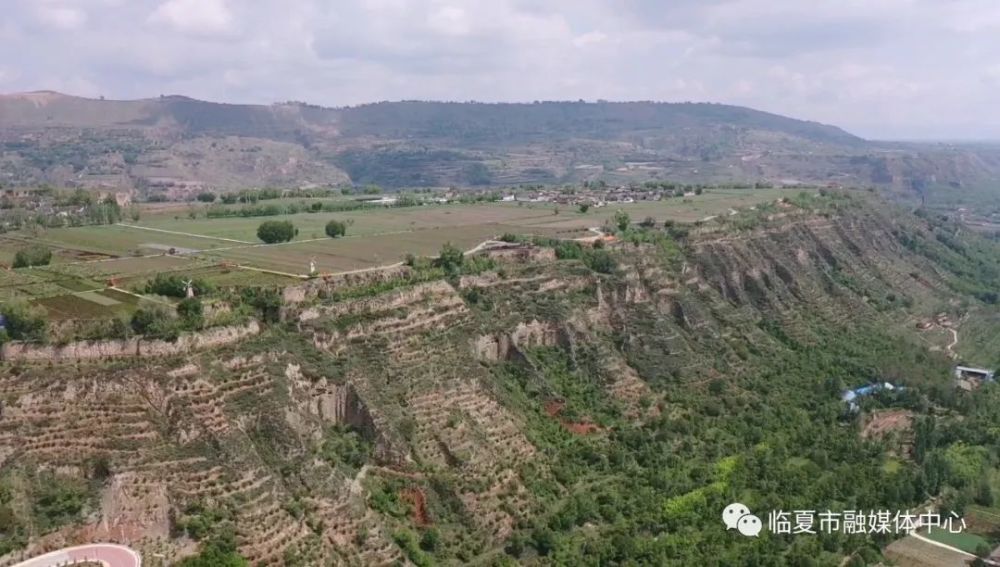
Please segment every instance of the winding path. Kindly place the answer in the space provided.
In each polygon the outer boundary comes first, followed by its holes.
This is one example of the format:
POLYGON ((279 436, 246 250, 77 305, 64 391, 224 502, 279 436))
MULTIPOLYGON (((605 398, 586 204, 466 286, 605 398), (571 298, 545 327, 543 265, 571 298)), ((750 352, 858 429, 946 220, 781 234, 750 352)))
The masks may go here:
POLYGON ((958 333, 956 329, 952 328, 947 329, 952 333, 953 339, 951 343, 946 347, 951 354, 952 358, 957 358, 957 354, 954 349, 959 341, 958 333))
POLYGON ((105 567, 141 567, 142 561, 139 553, 127 547, 115 544, 98 543, 60 549, 16 564, 11 567, 53 567, 72 564, 85 561, 99 564, 105 567))

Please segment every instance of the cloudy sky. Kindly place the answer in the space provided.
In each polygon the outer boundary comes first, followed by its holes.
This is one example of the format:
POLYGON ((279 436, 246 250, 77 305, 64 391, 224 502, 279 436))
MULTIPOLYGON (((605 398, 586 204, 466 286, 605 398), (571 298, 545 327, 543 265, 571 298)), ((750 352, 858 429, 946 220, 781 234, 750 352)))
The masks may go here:
POLYGON ((993 0, 175 0, 0 0, 0 92, 52 89, 78 95, 135 98, 177 93, 215 101, 267 103, 295 99, 334 107, 381 100, 418 99, 502 101, 585 99, 726 102, 834 124, 869 138, 1000 139, 1000 2, 993 0))

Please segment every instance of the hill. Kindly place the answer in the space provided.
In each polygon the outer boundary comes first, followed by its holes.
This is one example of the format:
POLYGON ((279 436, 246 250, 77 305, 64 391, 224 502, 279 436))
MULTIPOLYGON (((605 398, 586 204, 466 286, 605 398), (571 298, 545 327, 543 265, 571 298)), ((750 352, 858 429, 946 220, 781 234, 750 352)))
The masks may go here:
MULTIPOLYGON (((998 386, 986 383, 974 396, 955 393, 945 340, 914 325, 931 319, 961 321, 962 355, 995 357, 995 332, 971 330, 996 325, 997 245, 936 216, 916 216, 861 196, 804 194, 702 224, 628 228, 603 249, 541 239, 526 256, 493 254, 445 266, 420 263, 382 273, 313 280, 283 289, 279 311, 229 345, 181 338, 202 350, 180 353, 168 343, 132 338, 153 357, 111 348, 115 341, 29 347, 7 345, 0 373, 0 491, 4 560, 71 541, 126 539, 149 558, 237 552, 260 565, 385 564, 581 564, 587 562, 670 565, 843 563, 852 556, 879 563, 881 547, 894 537, 785 537, 765 531, 758 540, 725 530, 719 514, 736 499, 764 518, 769 510, 907 510, 940 495, 943 509, 960 511, 970 499, 992 501, 998 386), (861 425, 887 408, 921 416, 916 432, 868 437, 861 425), (853 414, 841 400, 842 391, 875 381, 904 387, 863 401, 863 415, 853 414), (991 348, 966 350, 983 338, 991 348)), ((223 303, 248 296, 219 289, 213 299, 216 313, 223 303)))
POLYGON ((174 95, 135 101, 94 100, 47 92, 0 95, 0 183, 12 186, 39 185, 132 188, 181 194, 205 188, 212 190, 265 185, 281 187, 373 183, 391 187, 485 185, 576 182, 601 178, 614 183, 658 179, 695 183, 756 182, 882 186, 911 197, 929 188, 977 186, 995 177, 997 169, 994 149, 871 143, 834 127, 734 106, 701 103, 607 102, 544 102, 525 104, 498 104, 403 101, 332 109, 294 102, 267 106, 211 103, 174 95))

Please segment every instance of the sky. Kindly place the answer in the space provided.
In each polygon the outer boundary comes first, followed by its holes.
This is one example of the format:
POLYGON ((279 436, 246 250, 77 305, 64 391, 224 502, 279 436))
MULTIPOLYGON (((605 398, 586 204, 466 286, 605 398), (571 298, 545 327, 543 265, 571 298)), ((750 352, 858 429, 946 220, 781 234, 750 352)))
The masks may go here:
POLYGON ((295 100, 330 106, 409 99, 466 101, 607 100, 706 101, 743 105, 780 114, 833 124, 871 139, 1000 139, 1000 3, 995 0, 175 0, 0 0, 0 93, 50 89, 81 96, 127 99, 176 94, 220 102, 267 103, 295 100))

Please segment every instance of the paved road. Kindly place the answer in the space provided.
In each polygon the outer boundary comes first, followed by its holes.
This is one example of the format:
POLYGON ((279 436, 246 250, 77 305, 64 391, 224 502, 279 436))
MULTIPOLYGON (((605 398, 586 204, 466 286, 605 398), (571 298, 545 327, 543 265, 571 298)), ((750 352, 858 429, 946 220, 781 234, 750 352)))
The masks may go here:
POLYGON ((66 548, 52 552, 24 561, 12 567, 53 567, 63 565, 71 565, 76 562, 88 561, 97 562, 106 567, 140 567, 142 562, 139 553, 127 547, 113 544, 91 544, 81 546, 66 548))

